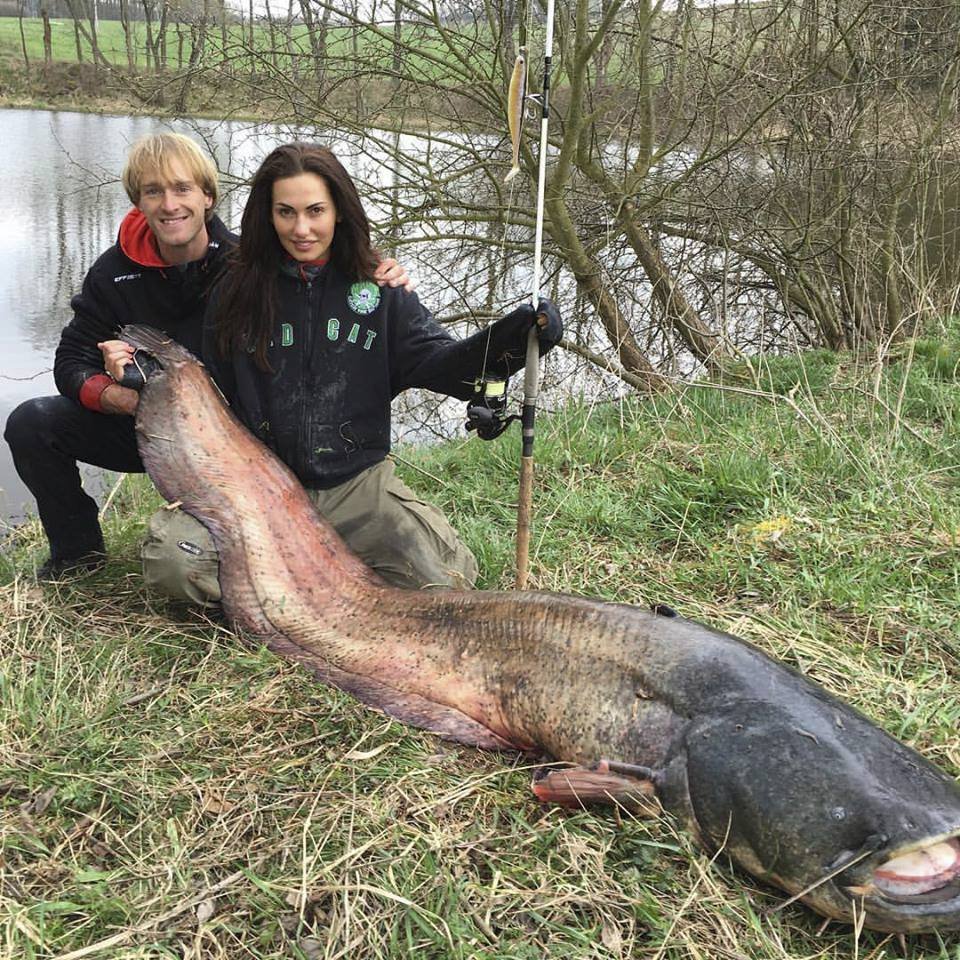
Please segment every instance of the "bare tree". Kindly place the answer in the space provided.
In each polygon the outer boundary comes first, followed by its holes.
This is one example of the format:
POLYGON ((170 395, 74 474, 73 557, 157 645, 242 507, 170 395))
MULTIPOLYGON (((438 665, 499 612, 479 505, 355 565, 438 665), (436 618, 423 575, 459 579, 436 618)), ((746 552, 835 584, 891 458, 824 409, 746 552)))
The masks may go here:
POLYGON ((18 0, 17 5, 17 12, 18 24, 25 69, 29 72, 30 66, 30 62, 27 49, 23 22, 24 10, 24 0, 18 0))
POLYGON ((120 0, 120 22, 124 35, 125 49, 129 73, 134 73, 136 69, 136 59, 134 49, 132 26, 130 18, 129 0, 120 0))
MULTIPOLYGON (((943 217, 943 191, 960 196, 956 115, 959 51, 956 3, 904 7, 864 0, 801 0, 705 7, 684 1, 669 8, 660 0, 566 0, 558 5, 546 202, 545 276, 553 293, 568 303, 568 349, 638 389, 656 389, 673 369, 723 365, 740 351, 775 349, 791 342, 852 348, 909 333, 926 318, 960 300, 956 264, 932 246, 929 227, 943 217)), ((249 85, 250 97, 282 121, 330 128, 351 153, 364 193, 391 250, 431 250, 424 263, 446 286, 446 317, 463 318, 470 302, 493 312, 499 300, 523 297, 532 248, 537 152, 532 134, 521 144, 522 175, 507 186, 506 89, 517 45, 527 45, 535 94, 543 33, 542 7, 533 2, 386 0, 373 6, 298 0, 300 19, 270 20, 272 54, 266 57, 246 33, 247 58, 256 68, 230 82, 249 85)))

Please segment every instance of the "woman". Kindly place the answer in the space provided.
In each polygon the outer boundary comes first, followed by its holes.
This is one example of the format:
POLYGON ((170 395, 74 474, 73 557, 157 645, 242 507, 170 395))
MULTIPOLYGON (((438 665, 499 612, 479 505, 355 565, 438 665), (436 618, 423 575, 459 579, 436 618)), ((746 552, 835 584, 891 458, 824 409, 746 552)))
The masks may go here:
MULTIPOLYGON (((527 333, 536 319, 532 306, 524 306, 469 339, 457 340, 436 322, 414 294, 395 288, 380 289, 371 279, 379 258, 371 245, 369 223, 352 179, 329 148, 296 142, 274 149, 255 174, 241 223, 241 237, 235 255, 208 308, 203 352, 207 365, 239 418, 295 472, 324 516, 363 560, 392 584, 409 587, 474 585, 477 563, 437 508, 424 502, 396 477, 389 460, 391 398, 411 387, 424 387, 466 400, 473 395, 479 375, 506 377, 524 364, 527 333)), ((204 575, 201 591, 182 590, 181 583, 198 579, 191 552, 179 549, 188 567, 160 580, 167 591, 201 601, 219 599, 213 575, 204 575)), ((550 301, 541 301, 536 318, 543 354, 563 335, 560 317, 550 301)), ((197 523, 179 516, 185 525, 171 536, 199 549, 210 570, 215 561, 211 543, 197 523)))

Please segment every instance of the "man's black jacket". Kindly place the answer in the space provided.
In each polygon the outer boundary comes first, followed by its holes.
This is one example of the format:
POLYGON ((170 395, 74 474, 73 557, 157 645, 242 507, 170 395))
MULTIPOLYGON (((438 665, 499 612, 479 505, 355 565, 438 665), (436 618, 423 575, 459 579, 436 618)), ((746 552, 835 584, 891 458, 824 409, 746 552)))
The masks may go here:
POLYGON ((125 219, 117 242, 97 259, 86 275, 81 292, 72 298, 73 318, 64 329, 55 355, 54 370, 55 384, 62 395, 78 400, 82 384, 92 376, 104 373, 103 357, 96 343, 118 338, 121 326, 130 323, 145 324, 160 329, 199 356, 202 342, 202 325, 207 293, 220 274, 228 252, 235 245, 235 239, 216 215, 207 222, 209 245, 206 256, 183 267, 158 265, 157 255, 141 244, 135 246, 129 240, 131 223, 143 217, 138 210, 132 210, 125 219))

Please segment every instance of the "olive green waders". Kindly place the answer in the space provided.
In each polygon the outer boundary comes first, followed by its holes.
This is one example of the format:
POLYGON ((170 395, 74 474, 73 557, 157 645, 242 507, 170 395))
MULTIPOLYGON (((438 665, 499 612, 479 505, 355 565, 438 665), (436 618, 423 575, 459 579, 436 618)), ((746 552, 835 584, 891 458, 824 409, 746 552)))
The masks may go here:
MULTIPOLYGON (((468 588, 474 585, 477 574, 476 561, 437 507, 422 500, 396 476, 393 462, 385 460, 333 489, 307 491, 320 513, 327 519, 352 550, 388 583, 404 588, 447 587, 468 588)), ((141 549, 146 585, 176 598, 201 605, 220 601, 219 562, 214 542, 204 526, 182 510, 162 508, 149 521, 147 537, 141 549)))

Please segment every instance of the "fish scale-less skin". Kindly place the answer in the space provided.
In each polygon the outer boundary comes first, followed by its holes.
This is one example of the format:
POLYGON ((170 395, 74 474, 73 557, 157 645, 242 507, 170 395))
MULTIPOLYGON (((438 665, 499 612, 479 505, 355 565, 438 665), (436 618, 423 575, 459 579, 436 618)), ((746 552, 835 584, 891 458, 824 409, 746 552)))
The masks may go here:
POLYGON ((943 887, 939 902, 892 902, 873 886, 873 870, 897 856, 960 835, 960 790, 951 778, 827 692, 742 640, 685 619, 664 617, 632 606, 551 594, 397 590, 385 585, 356 558, 317 513, 295 477, 233 418, 200 366, 181 348, 158 341, 157 333, 136 331, 130 341, 155 353, 165 369, 150 376, 141 397, 137 425, 142 459, 159 490, 207 525, 219 549, 224 609, 241 630, 389 715, 456 740, 488 748, 516 748, 587 766, 601 760, 654 770, 655 795, 712 851, 722 847, 741 867, 795 895, 826 916, 854 920, 854 906, 875 929, 899 931, 960 929, 960 883, 943 887), (844 868, 836 878, 824 879, 839 864, 844 868))

